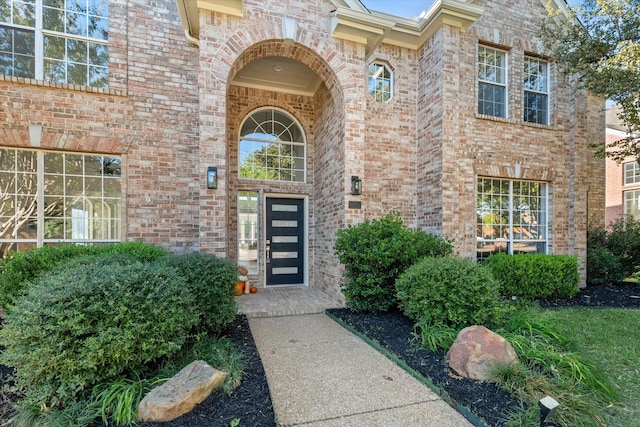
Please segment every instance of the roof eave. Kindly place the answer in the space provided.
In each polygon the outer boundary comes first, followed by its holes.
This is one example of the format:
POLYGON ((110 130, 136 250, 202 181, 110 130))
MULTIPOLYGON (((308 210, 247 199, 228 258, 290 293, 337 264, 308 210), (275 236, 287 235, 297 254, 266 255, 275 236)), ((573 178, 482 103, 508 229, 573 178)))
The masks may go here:
POLYGON ((199 39, 200 32, 199 21, 199 9, 222 13, 230 15, 242 17, 243 13, 243 6, 244 0, 175 0, 183 29, 187 38, 199 39))
POLYGON ((443 25, 448 25, 457 27, 464 31, 476 21, 483 13, 482 7, 461 2, 457 0, 438 0, 432 7, 417 20, 401 18, 378 12, 366 13, 338 6, 332 14, 331 21, 331 31, 333 36, 337 38, 361 43, 366 45, 365 52, 368 57, 379 43, 384 43, 417 50, 423 44, 443 25))

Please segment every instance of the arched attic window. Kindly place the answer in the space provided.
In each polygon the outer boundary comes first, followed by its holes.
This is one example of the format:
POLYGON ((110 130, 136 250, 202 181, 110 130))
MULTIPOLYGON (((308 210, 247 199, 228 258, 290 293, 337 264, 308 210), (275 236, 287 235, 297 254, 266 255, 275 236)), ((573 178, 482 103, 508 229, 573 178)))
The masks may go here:
POLYGON ((306 159, 305 138, 301 127, 294 118, 285 112, 274 108, 265 108, 253 112, 244 120, 240 130, 239 145, 239 179, 302 182, 306 182, 306 159))
POLYGON ((393 95, 393 75, 389 66, 381 62, 373 62, 368 68, 368 92, 377 102, 386 103, 392 99, 393 95))

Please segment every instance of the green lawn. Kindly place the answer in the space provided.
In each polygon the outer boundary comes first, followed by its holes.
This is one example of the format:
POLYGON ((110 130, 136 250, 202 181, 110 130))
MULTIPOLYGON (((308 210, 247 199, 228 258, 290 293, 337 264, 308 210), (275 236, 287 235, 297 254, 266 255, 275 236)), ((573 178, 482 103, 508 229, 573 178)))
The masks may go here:
POLYGON ((615 384, 620 399, 605 411, 604 415, 608 427, 619 427, 640 426, 640 309, 611 309, 569 308, 550 310, 545 312, 554 322, 559 331, 573 341, 580 353, 598 362, 604 369, 611 382, 615 384))

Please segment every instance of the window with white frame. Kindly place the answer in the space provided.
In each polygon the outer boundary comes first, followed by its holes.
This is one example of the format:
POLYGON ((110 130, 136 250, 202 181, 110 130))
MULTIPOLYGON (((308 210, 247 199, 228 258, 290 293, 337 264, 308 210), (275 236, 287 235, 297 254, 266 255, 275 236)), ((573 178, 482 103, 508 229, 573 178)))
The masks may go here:
POLYGON ((506 52, 484 46, 479 46, 478 55, 478 113, 484 115, 507 118, 507 59, 506 52))
POLYGON ((257 249, 259 225, 258 220, 258 192, 253 192, 243 191, 238 193, 238 264, 247 268, 250 274, 258 274, 257 249))
POLYGON ((629 162, 623 165, 624 173, 624 185, 639 184, 640 182, 640 167, 637 161, 629 162))
POLYGON ((624 214, 632 216, 637 219, 640 219, 640 190, 633 190, 629 191, 624 191, 624 214))
POLYGON ((264 108, 254 112, 247 117, 241 126, 239 142, 239 178, 245 179, 299 182, 306 182, 306 160, 305 139, 302 129, 295 119, 283 111, 271 108, 264 108))
POLYGON ((0 256, 5 257, 10 249, 18 251, 49 244, 68 243, 105 243, 116 242, 121 239, 121 159, 116 157, 88 154, 66 153, 0 148, 0 256))
POLYGON ((546 253, 548 228, 547 221, 547 185, 541 182, 523 181, 480 177, 477 184, 477 260, 482 260, 495 253, 502 252, 510 254, 523 253, 546 253))
POLYGON ((524 122, 535 123, 545 125, 549 124, 549 109, 548 62, 539 59, 530 57, 524 57, 524 122))
POLYGON ((386 102, 390 101, 393 96, 392 74, 388 66, 382 63, 373 62, 368 69, 368 92, 378 102, 386 103, 386 102))
POLYGON ((4 0, 0 5, 0 73, 5 75, 102 88, 108 87, 108 0, 4 0))

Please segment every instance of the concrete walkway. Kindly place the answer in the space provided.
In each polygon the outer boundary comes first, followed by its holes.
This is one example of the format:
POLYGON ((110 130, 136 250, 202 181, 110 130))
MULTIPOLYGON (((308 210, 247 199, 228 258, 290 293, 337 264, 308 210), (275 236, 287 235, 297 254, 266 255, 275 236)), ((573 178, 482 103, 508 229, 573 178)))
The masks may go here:
POLYGON ((266 372, 275 413, 279 425, 284 427, 293 426, 331 427, 338 426, 374 426, 467 427, 472 425, 431 390, 366 343, 323 314, 301 315, 277 317, 253 317, 249 319, 249 324, 266 372))

